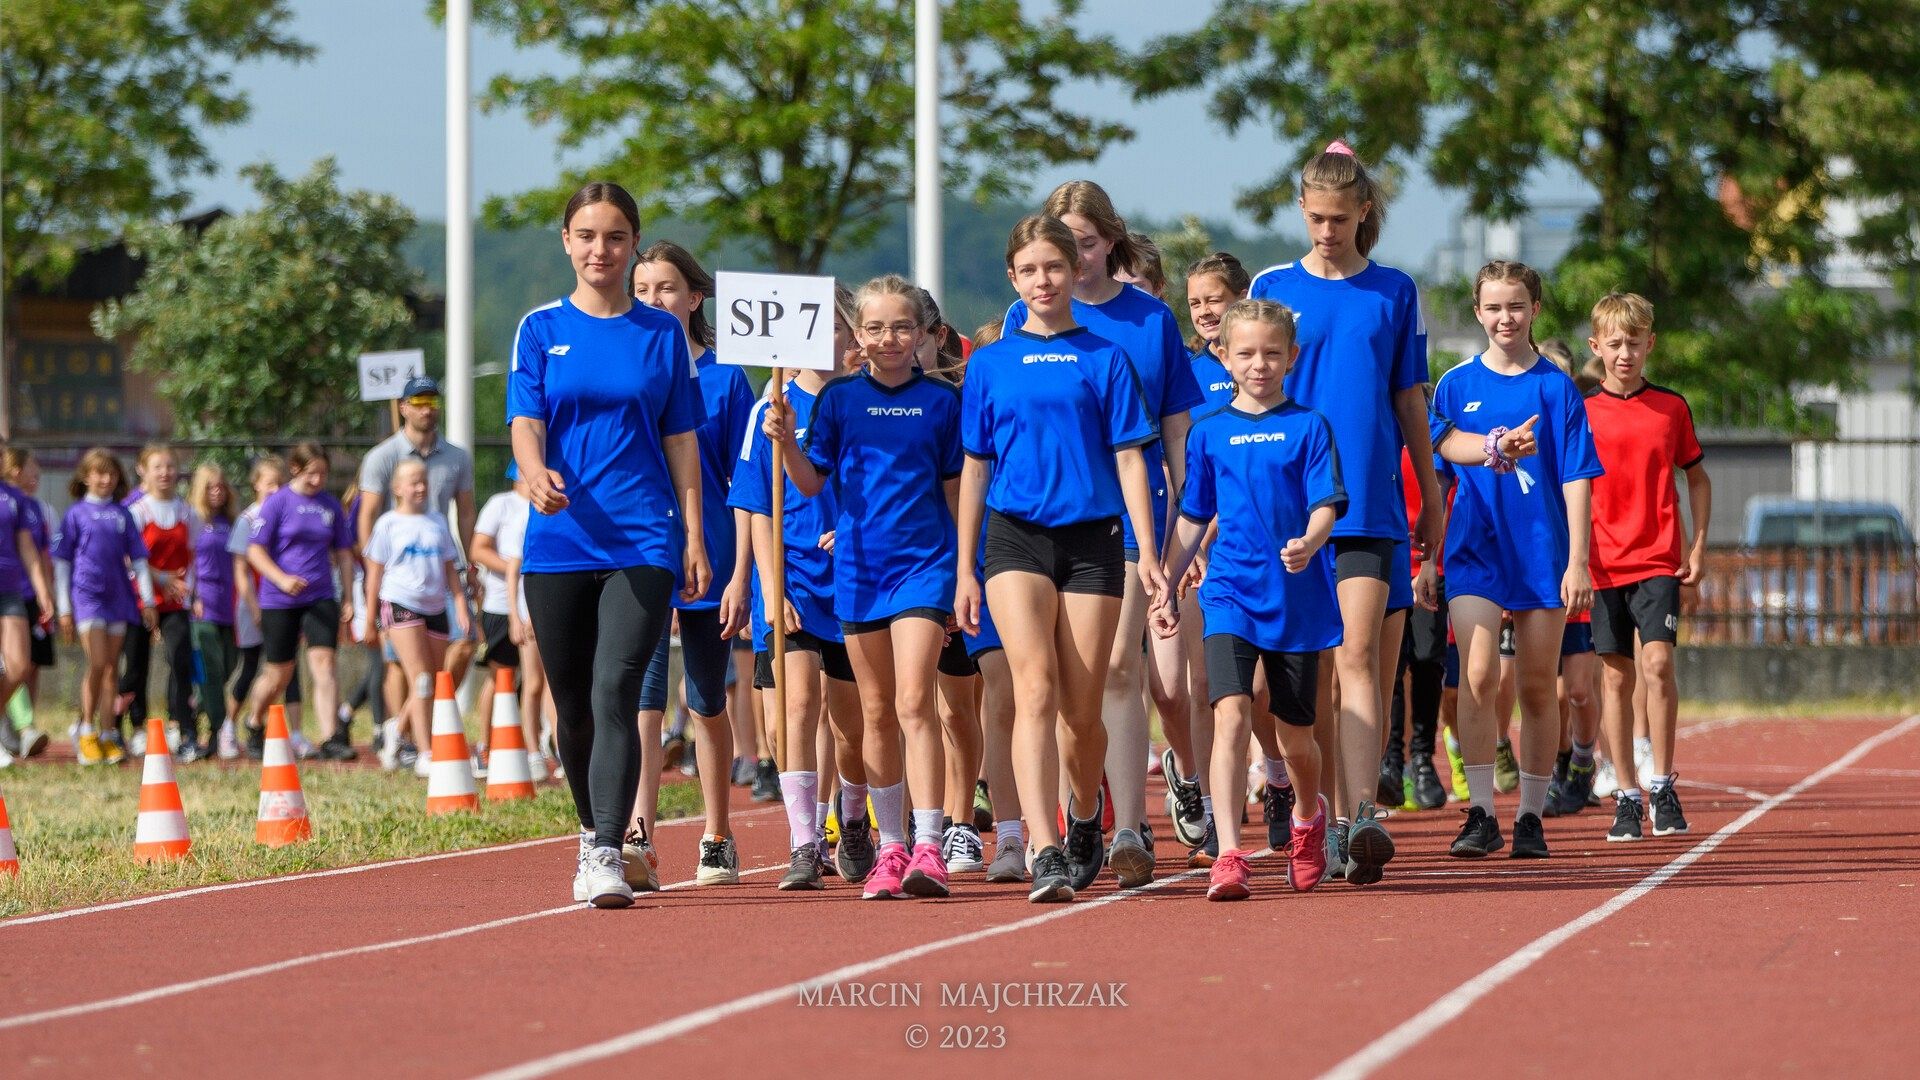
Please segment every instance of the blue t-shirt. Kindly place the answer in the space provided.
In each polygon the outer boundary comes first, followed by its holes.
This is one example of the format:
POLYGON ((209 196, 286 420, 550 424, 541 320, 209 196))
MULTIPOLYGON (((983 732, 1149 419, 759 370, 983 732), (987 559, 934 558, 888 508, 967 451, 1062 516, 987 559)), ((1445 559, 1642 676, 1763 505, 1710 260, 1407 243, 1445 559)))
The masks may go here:
POLYGON ((1417 287, 1409 274, 1375 262, 1350 279, 1317 278, 1295 262, 1269 268, 1252 281, 1249 297, 1281 302, 1295 313, 1300 356, 1285 381, 1286 397, 1323 414, 1333 426, 1352 500, 1348 513, 1335 525, 1334 536, 1375 537, 1403 542, 1407 539, 1406 514, 1398 472, 1404 440, 1393 406, 1394 394, 1427 381, 1427 340, 1417 287))
POLYGON ((1113 451, 1146 443, 1158 437, 1131 366, 1118 347, 1079 327, 1057 335, 1038 335, 1019 329, 972 354, 963 391, 962 443, 967 454, 994 462, 986 503, 992 510, 1033 524, 1057 527, 1126 514, 1113 451))
MULTIPOLYGON (((1112 298, 1097 305, 1074 299, 1070 306, 1077 325, 1118 347, 1134 368, 1147 414, 1157 429, 1165 417, 1189 411, 1203 402, 1201 391, 1195 383, 1177 318, 1164 302, 1129 282, 1112 298)), ((1157 440, 1143 445, 1158 546, 1167 516, 1168 502, 1163 447, 1157 440)), ((1023 300, 1011 304, 1003 324, 1003 338, 1025 323, 1029 315, 1023 300)), ((1131 552, 1140 549, 1129 519, 1122 517, 1124 546, 1131 552)))
POLYGON ((704 411, 703 419, 696 431, 702 474, 703 532, 713 575, 708 593, 699 600, 684 603, 676 596, 672 605, 679 610, 715 609, 731 579, 736 538, 732 514, 727 505, 728 492, 754 404, 754 393, 741 367, 719 364, 710 348, 695 360, 695 375, 704 411))
MULTIPOLYGON (((833 485, 828 483, 814 498, 806 498, 787 477, 783 503, 787 597, 799 617, 803 631, 834 643, 844 640, 834 609, 833 556, 818 545, 821 537, 837 528, 838 506, 833 485)), ((772 514, 771 484, 772 448, 761 427, 766 403, 754 404, 736 463, 728 501, 729 507, 768 517, 772 514)), ((793 410, 797 439, 806 440, 816 398, 790 379, 784 393, 793 410)), ((757 649, 769 649, 771 628, 766 619, 760 576, 752 574, 752 635, 757 649)))
POLYGON ((1197 422, 1205 416, 1230 404, 1234 395, 1232 376, 1223 363, 1204 345, 1201 349, 1190 356, 1190 363, 1196 384, 1203 397, 1203 402, 1189 411, 1190 421, 1197 422))
POLYGON ((845 624, 885 619, 917 606, 951 612, 955 586, 956 530, 943 485, 960 474, 963 457, 960 436, 961 395, 957 387, 917 372, 897 388, 883 385, 864 371, 829 381, 818 396, 804 448, 814 467, 830 475, 837 499, 835 612, 845 624))
POLYGON ((1477 435, 1498 427, 1516 427, 1538 414, 1533 431, 1539 453, 1519 461, 1515 472, 1503 476, 1484 466, 1457 468, 1457 492, 1451 508, 1444 552, 1448 596, 1480 596, 1509 611, 1561 607, 1560 586, 1570 557, 1567 510, 1562 484, 1602 475, 1583 400, 1573 380, 1543 357, 1520 375, 1504 375, 1491 371, 1478 355, 1446 372, 1436 384, 1430 427, 1436 445, 1455 427, 1477 435))
MULTIPOLYGON (((565 298, 527 313, 516 332, 507 392, 507 419, 526 417, 546 422, 546 465, 562 477, 570 506, 556 514, 531 514, 525 541, 525 571, 551 573, 653 566, 670 570, 679 582, 683 571, 684 533, 662 440, 694 430, 702 417, 700 399, 683 331, 674 315, 640 304, 610 319, 586 315, 565 298)), ((709 552, 709 560, 728 560, 730 550, 709 552)))
POLYGON ((1279 555, 1288 540, 1305 536, 1311 512, 1326 505, 1343 515, 1349 502, 1330 425, 1322 415, 1289 401, 1258 415, 1228 407, 1205 417, 1190 430, 1187 447, 1188 476, 1181 507, 1182 515, 1203 525, 1218 518, 1218 529, 1199 596, 1206 635, 1231 634, 1266 650, 1308 653, 1336 646, 1343 641, 1343 626, 1336 597, 1332 545, 1324 545, 1300 572, 1288 573, 1279 555))

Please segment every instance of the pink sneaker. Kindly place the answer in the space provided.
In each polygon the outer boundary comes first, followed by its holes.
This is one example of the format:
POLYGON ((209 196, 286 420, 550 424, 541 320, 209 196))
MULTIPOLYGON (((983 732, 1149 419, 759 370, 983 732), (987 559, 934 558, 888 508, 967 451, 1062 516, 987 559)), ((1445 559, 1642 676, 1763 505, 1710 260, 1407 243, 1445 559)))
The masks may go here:
POLYGON ((907 895, 902 880, 908 869, 910 857, 904 844, 894 843, 882 847, 873 869, 866 878, 863 899, 882 899, 903 898, 907 895))
POLYGON ((936 897, 943 898, 949 895, 947 868, 937 845, 922 842, 914 847, 904 880, 903 887, 906 894, 918 897, 936 897))
POLYGON ((1287 861, 1289 883, 1294 890, 1302 892, 1310 891, 1322 880, 1326 867, 1325 839, 1327 818, 1325 797, 1321 795, 1318 805, 1318 812, 1310 822, 1302 823, 1296 819, 1291 821, 1291 846, 1287 861))
POLYGON ((1250 868, 1245 854, 1237 850, 1224 851, 1218 856, 1211 869, 1207 899, 1211 901, 1225 901, 1246 899, 1250 894, 1250 868))

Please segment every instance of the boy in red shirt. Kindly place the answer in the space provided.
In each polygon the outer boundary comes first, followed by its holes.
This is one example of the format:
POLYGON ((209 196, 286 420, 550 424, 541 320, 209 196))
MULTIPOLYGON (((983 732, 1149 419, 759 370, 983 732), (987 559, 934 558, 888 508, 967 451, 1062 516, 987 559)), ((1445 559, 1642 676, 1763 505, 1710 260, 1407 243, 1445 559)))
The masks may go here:
POLYGON ((1590 565, 1595 591, 1592 620, 1593 643, 1603 662, 1602 722, 1619 787, 1609 841, 1639 841, 1646 812, 1634 766, 1632 705, 1637 677, 1645 681, 1655 774, 1647 779, 1655 835, 1683 834, 1689 829, 1673 784, 1673 756, 1678 694, 1673 659, 1680 605, 1680 587, 1699 578, 1711 508, 1711 487, 1687 402, 1678 393, 1647 383, 1642 370, 1655 342, 1652 304, 1637 294, 1610 293, 1593 306, 1590 348, 1605 367, 1604 384, 1585 401, 1597 451, 1606 473, 1593 481, 1593 526, 1590 565), (1692 527, 1691 545, 1683 552, 1674 469, 1686 472, 1692 527), (1636 672, 1634 644, 1637 633, 1641 650, 1636 672))

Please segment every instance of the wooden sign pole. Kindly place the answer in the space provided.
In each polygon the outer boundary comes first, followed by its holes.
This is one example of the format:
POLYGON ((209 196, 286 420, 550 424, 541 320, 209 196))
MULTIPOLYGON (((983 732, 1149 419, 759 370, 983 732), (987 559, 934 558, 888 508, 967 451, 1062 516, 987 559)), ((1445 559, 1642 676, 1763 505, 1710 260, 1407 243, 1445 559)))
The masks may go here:
MULTIPOLYGON (((786 476, 783 443, 775 442, 772 446, 772 481, 771 485, 772 533, 771 595, 764 599, 766 615, 772 630, 772 668, 774 692, 771 716, 775 731, 774 741, 775 759, 781 772, 789 771, 787 710, 785 694, 786 682, 784 663, 786 648, 785 612, 786 608, 786 555, 784 528, 786 476)), ((771 375, 771 399, 776 407, 785 407, 784 369, 774 368, 771 375)))

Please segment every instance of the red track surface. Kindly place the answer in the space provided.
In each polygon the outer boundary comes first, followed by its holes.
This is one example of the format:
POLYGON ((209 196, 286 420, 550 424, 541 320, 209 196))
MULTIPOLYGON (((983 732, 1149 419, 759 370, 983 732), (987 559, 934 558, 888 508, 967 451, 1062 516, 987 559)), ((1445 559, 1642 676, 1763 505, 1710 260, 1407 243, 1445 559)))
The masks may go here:
MULTIPOLYGON (((1778 803, 1618 911, 1521 962, 1515 953, 1602 905, 1899 721, 1866 719, 1705 725, 1683 741, 1680 761, 1684 787, 1692 834, 1620 846, 1600 842, 1611 815, 1598 811, 1547 823, 1552 861, 1460 863, 1443 855, 1459 818, 1451 812, 1399 816, 1390 824, 1401 850, 1383 885, 1360 891, 1336 881, 1307 896, 1291 894, 1271 858, 1256 861, 1255 898, 1239 905, 1206 904, 1199 874, 1121 898, 1109 878, 1067 909, 1026 905, 1023 889, 961 878, 949 902, 867 903, 835 880, 823 895, 778 894, 775 868, 733 887, 659 893, 628 912, 596 912, 569 905, 570 842, 248 888, 0 928, 0 1076, 473 1076, 526 1065, 522 1073, 781 1076, 801 1072, 958 1076, 1036 1067, 1058 1076, 1261 1070, 1274 1075, 1557 1075, 1910 1075, 1920 1019, 1906 979, 1920 961, 1920 807, 1905 772, 1920 770, 1920 724, 1906 727, 1791 799, 1778 803), (1123 983, 1125 1007, 980 1009, 942 1005, 944 991, 976 983, 1123 983), (860 964, 837 983, 920 1005, 852 1007, 804 1004, 792 985, 860 964), (947 1028, 955 1034, 1004 1047, 940 1050, 947 1028), (916 1023, 934 1045, 910 1049, 916 1023), (1437 1001, 1461 1010, 1434 1020, 1437 1001)), ((785 820, 764 809, 737 817, 744 869, 784 867, 785 820)), ((665 880, 690 878, 698 824, 660 830, 665 880)))

